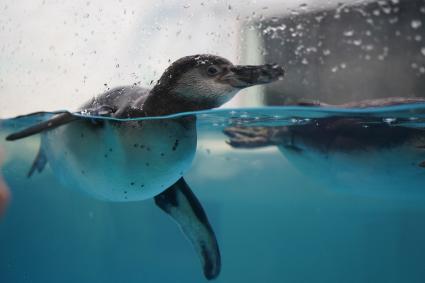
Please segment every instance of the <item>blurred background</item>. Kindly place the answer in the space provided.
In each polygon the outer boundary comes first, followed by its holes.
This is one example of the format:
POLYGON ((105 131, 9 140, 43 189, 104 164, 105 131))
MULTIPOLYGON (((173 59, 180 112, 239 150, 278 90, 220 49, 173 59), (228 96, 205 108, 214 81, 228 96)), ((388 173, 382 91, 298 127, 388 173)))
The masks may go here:
POLYGON ((83 101, 112 87, 120 85, 137 84, 150 87, 171 62, 183 56, 200 53, 211 53, 224 56, 236 63, 253 64, 264 62, 273 62, 285 65, 288 72, 285 80, 266 88, 258 87, 245 91, 246 95, 240 95, 227 106, 243 106, 280 105, 302 100, 319 100, 329 103, 338 103, 367 98, 395 96, 424 96, 425 79, 425 0, 381 0, 377 1, 337 0, 240 1, 148 1, 124 0, 102 1, 98 0, 50 1, 1 0, 0 5, 1 14, 0 21, 0 117, 4 118, 36 110, 75 110, 83 101))

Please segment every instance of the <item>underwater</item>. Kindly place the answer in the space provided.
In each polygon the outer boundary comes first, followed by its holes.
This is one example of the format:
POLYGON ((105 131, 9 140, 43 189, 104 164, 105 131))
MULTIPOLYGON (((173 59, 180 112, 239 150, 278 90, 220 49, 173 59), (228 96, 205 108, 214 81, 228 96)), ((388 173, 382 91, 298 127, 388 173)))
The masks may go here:
MULTIPOLYGON (((394 106, 338 109, 339 108, 295 106, 213 110, 178 114, 165 118, 137 118, 142 122, 197 115, 198 143, 194 162, 184 177, 202 204, 216 233, 222 258, 222 270, 215 282, 421 282, 425 275, 423 264, 425 260, 425 229, 422 224, 425 213, 425 193, 422 185, 425 179, 425 135, 423 131, 425 116, 425 103, 411 103, 394 106), (307 132, 310 127, 319 128, 323 125, 334 134, 331 142, 324 140, 314 131, 308 136, 293 134, 289 144, 283 137, 278 141, 257 141, 266 130, 283 130, 307 132), (348 146, 339 148, 341 139, 348 146)), ((4 142, 6 135, 51 117, 54 113, 40 113, 35 115, 1 120, 1 137, 6 157, 2 172, 7 183, 12 189, 10 206, 0 226, 0 261, 2 282, 204 282, 201 266, 194 251, 176 225, 155 207, 153 201, 115 202, 101 200, 63 185, 49 168, 28 178, 27 173, 38 150, 40 134, 15 142, 4 142)), ((107 123, 108 118, 85 116, 76 113, 90 124, 96 119, 107 123)), ((114 123, 130 123, 127 118, 114 123)))

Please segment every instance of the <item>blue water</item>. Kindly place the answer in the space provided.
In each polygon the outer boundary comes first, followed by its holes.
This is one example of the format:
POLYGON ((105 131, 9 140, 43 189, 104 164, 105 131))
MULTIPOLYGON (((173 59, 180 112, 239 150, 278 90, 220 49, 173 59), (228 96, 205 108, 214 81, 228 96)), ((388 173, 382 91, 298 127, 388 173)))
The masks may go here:
MULTIPOLYGON (((420 136, 425 124, 425 104, 408 105, 365 109, 347 109, 296 107, 282 107, 215 110, 195 113, 198 118, 198 150, 191 169, 185 178, 203 205, 217 236, 222 256, 222 271, 216 282, 425 282, 425 168, 418 165, 425 160, 425 152, 420 143, 410 143, 388 148, 365 148, 366 154, 361 151, 317 154, 315 150, 304 147, 302 151, 286 151, 273 146, 254 148, 233 148, 227 144, 223 129, 231 126, 242 127, 296 127, 318 123, 327 118, 355 119, 372 132, 382 125, 394 130, 394 140, 398 129, 414 129, 420 136)), ((40 138, 35 136, 16 142, 3 141, 6 135, 53 115, 47 113, 36 116, 1 120, 0 144, 6 155, 2 172, 11 190, 12 198, 7 213, 0 222, 0 282, 205 282, 197 256, 176 225, 149 200, 141 202, 116 203, 101 201, 61 185, 47 166, 45 171, 28 179, 26 174, 37 151, 40 138)))

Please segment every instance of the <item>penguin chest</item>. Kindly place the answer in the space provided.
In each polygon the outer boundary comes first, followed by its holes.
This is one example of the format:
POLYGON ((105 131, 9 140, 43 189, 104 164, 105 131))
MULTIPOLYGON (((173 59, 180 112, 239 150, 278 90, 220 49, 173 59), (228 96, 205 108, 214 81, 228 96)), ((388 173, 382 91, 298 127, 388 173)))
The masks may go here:
POLYGON ((153 120, 118 122, 105 121, 99 126, 87 121, 78 121, 51 131, 43 136, 42 145, 54 173, 64 185, 84 191, 98 198, 114 201, 133 201, 151 198, 160 193, 176 182, 189 169, 195 153, 197 141, 195 123, 172 120, 153 120))
POLYGON ((307 177, 316 182, 334 190, 346 192, 350 192, 355 194, 372 196, 423 197, 423 184, 425 181, 425 172, 424 168, 420 166, 425 158, 425 151, 424 151, 409 143, 405 143, 398 146, 383 148, 360 148, 350 151, 321 151, 316 148, 302 147, 300 145, 300 150, 295 151, 279 145, 279 149, 291 164, 307 177))

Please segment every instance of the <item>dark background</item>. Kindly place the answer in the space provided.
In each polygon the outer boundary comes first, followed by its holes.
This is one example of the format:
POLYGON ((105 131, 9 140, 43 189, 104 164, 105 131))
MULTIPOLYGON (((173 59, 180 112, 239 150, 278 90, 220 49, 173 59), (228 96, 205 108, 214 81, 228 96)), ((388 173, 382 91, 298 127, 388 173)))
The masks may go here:
POLYGON ((389 97, 425 97, 425 0, 393 0, 391 1, 380 1, 357 5, 341 5, 332 10, 326 10, 293 14, 286 16, 269 18, 260 24, 270 28, 262 33, 266 62, 277 62, 285 64, 287 71, 287 77, 280 83, 267 86, 264 101, 265 105, 280 105, 303 101, 318 100, 329 103, 340 103, 365 99, 389 97))

